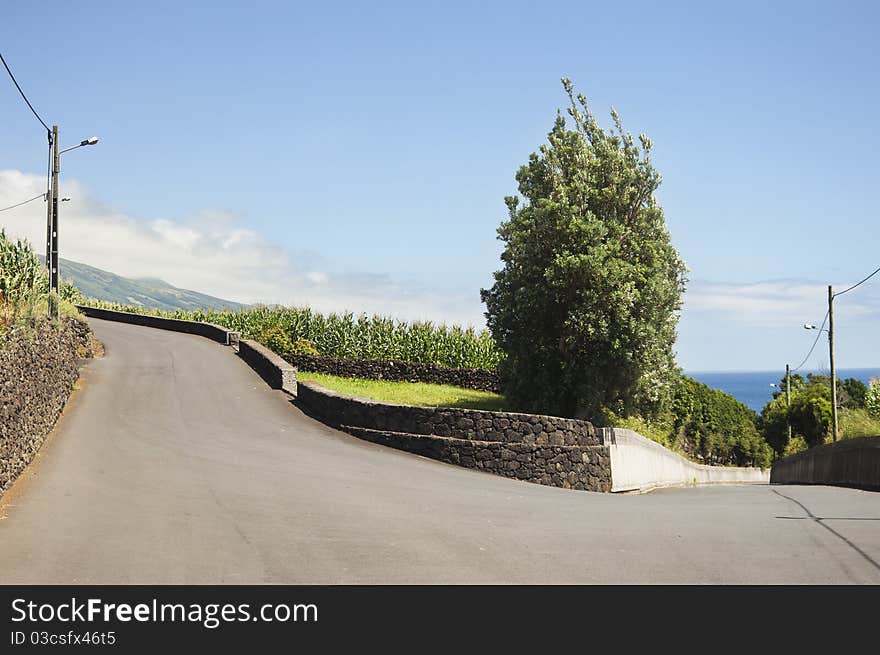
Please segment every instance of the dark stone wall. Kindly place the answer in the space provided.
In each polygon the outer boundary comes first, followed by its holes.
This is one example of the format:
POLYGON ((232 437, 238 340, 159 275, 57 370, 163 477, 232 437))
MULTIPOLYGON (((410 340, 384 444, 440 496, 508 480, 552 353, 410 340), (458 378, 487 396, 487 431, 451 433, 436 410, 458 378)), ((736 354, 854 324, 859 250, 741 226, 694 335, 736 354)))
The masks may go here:
POLYGON ((373 401, 342 396, 311 382, 298 382, 297 403, 318 419, 363 439, 457 465, 544 485, 581 490, 611 492, 610 451, 591 424, 585 421, 545 416, 450 408, 432 408, 389 405, 373 401))
POLYGON ((340 377, 374 379, 445 384, 471 389, 499 393, 501 388, 500 379, 496 371, 485 369, 453 369, 426 364, 397 361, 383 361, 344 359, 292 354, 284 354, 283 358, 300 370, 328 374, 340 377))
POLYGON ((231 345, 238 340, 238 333, 222 326, 208 323, 165 318, 150 315, 116 311, 77 305, 78 310, 86 316, 102 319, 168 330, 197 335, 209 338, 222 344, 231 345))
POLYGON ((53 427, 66 402, 78 375, 79 357, 92 357, 91 334, 87 324, 65 316, 57 325, 42 318, 34 327, 18 328, 0 338, 0 492, 8 488, 32 459, 53 427))
POLYGON ((786 457, 773 464, 770 477, 771 484, 811 484, 844 486, 880 491, 880 436, 842 440, 838 442, 815 447, 803 452, 786 457))
POLYGON ((504 443, 466 440, 457 438, 385 432, 347 427, 346 431, 362 439, 445 462, 507 477, 544 485, 578 490, 611 492, 610 456, 608 448, 603 446, 584 447, 580 446, 540 446, 518 443, 504 443))
POLYGON ((272 351, 253 340, 239 340, 238 355, 273 388, 283 390, 295 395, 297 388, 296 370, 293 366, 272 351))
POLYGON ((315 414, 335 425, 357 426, 370 429, 510 443, 522 443, 531 445, 582 446, 600 446, 602 442, 594 427, 587 421, 549 416, 467 409, 422 407, 384 404, 376 401, 352 398, 335 393, 311 382, 298 382, 298 398, 315 414))

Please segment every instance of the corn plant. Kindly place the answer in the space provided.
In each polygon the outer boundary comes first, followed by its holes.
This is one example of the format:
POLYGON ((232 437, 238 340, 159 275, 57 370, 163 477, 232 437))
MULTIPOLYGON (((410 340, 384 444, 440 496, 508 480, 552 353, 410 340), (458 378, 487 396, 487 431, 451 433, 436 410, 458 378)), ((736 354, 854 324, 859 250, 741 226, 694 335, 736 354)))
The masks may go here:
POLYGON ((469 327, 437 325, 429 321, 408 322, 377 315, 342 313, 321 314, 307 307, 277 307, 261 306, 240 310, 205 310, 165 312, 92 300, 85 303, 103 308, 219 324, 238 331, 243 338, 254 339, 282 354, 301 340, 310 344, 321 355, 342 358, 389 361, 394 360, 423 363, 452 368, 472 368, 495 369, 503 357, 489 333, 469 327))
POLYGON ((20 239, 14 242, 7 237, 4 230, 0 229, 0 329, 7 329, 22 319, 33 315, 35 306, 48 292, 48 278, 46 270, 42 265, 28 242, 20 239))

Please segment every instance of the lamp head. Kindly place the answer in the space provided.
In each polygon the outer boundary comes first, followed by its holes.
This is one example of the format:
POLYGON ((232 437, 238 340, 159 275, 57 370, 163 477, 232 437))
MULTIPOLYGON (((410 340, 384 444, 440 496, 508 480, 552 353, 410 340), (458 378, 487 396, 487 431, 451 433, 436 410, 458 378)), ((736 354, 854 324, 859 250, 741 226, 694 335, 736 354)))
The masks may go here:
POLYGON ((98 138, 94 136, 82 141, 80 144, 82 146, 93 145, 97 144, 99 140, 98 138))

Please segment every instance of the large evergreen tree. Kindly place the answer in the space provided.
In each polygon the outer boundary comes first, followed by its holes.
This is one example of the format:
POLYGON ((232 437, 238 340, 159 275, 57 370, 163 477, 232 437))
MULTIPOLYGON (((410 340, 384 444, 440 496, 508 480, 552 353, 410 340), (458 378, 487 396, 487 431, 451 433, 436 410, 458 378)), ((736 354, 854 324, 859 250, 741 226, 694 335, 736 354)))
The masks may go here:
POLYGON ((570 80, 563 79, 574 129, 570 129, 564 116, 559 112, 547 141, 515 175, 522 200, 517 195, 504 198, 510 215, 497 231, 505 245, 502 270, 496 272, 493 288, 481 291, 490 331, 507 356, 501 368, 507 397, 522 409, 571 416, 594 417, 605 406, 620 414, 659 406, 676 369, 672 350, 685 280, 685 266, 669 239, 662 210, 653 196, 662 179, 650 162, 651 141, 643 134, 638 141, 624 131, 618 114, 612 109, 615 129, 605 132, 591 113, 584 95, 575 95, 570 80))

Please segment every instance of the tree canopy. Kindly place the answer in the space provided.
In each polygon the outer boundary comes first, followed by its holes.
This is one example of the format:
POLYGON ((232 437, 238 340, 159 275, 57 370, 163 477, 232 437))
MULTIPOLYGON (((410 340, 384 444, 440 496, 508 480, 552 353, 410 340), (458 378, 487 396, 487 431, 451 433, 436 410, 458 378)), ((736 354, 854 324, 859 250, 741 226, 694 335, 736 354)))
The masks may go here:
POLYGON ((502 256, 503 268, 494 274, 494 286, 481 292, 489 328, 507 357, 500 368, 507 397, 525 410, 592 418, 605 406, 619 414, 656 409, 668 398, 676 370, 673 349, 686 269, 670 239, 663 212, 654 195, 662 180, 650 161, 651 140, 643 134, 637 140, 624 130, 616 110, 611 111, 614 127, 608 132, 599 125, 583 95, 574 93, 571 81, 562 79, 570 104, 567 112, 573 127, 559 111, 547 141, 516 174, 520 196, 505 197, 509 218, 498 228, 498 237, 505 245, 502 256))

